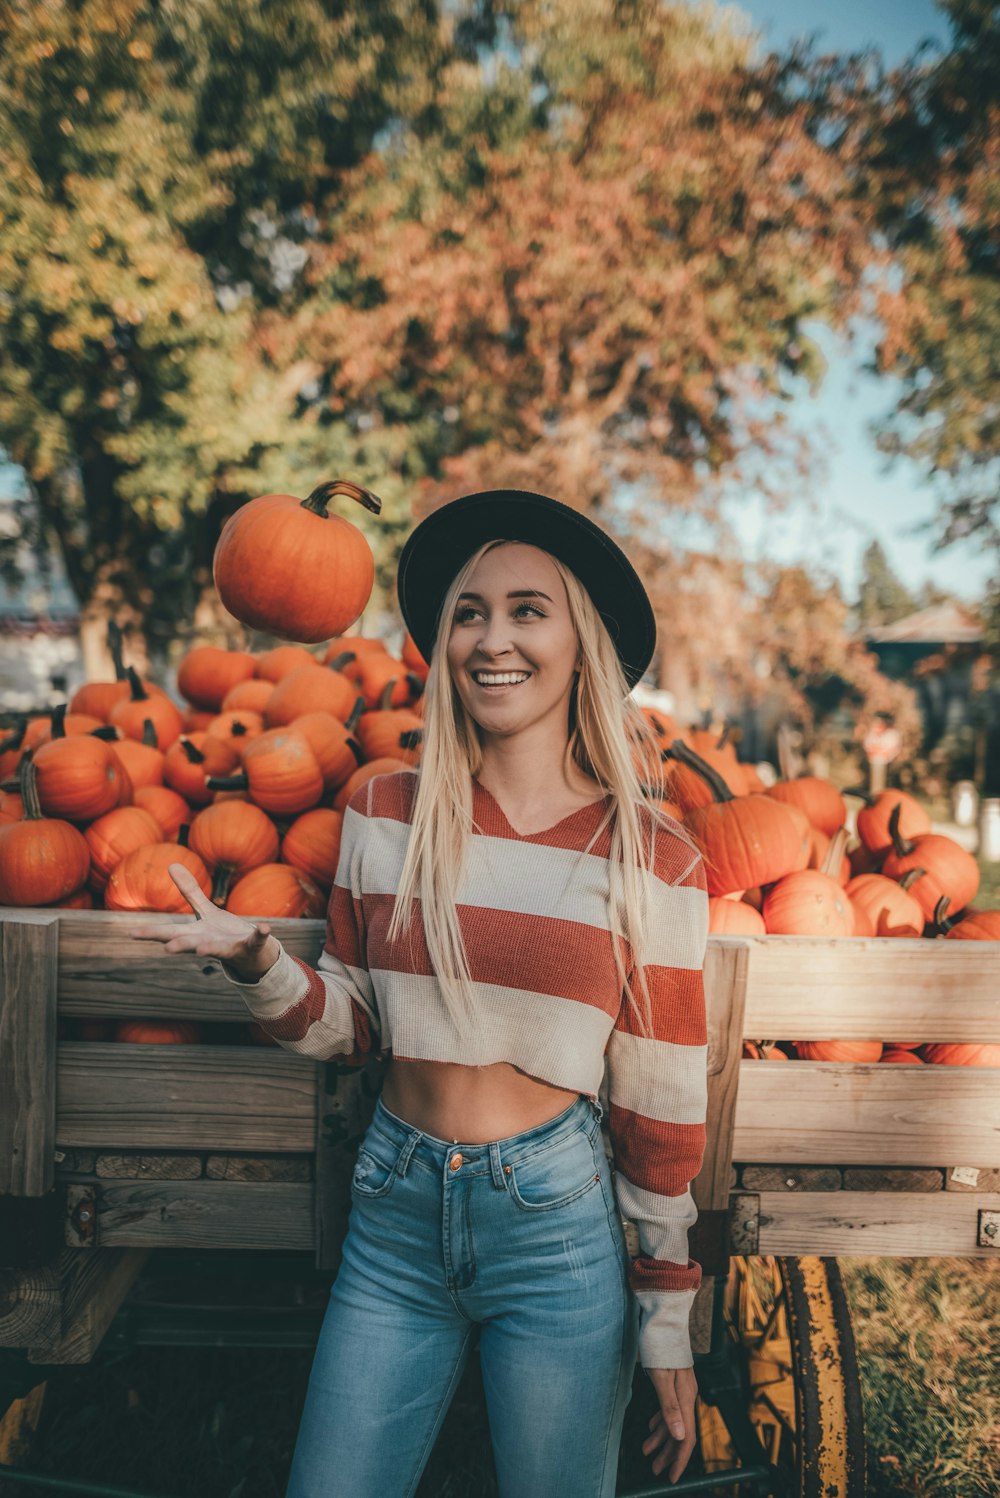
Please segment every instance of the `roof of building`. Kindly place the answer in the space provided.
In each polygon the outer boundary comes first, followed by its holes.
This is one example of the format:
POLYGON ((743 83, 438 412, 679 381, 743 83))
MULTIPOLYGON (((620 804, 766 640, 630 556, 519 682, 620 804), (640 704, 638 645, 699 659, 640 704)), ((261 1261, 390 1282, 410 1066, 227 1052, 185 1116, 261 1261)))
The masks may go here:
POLYGON ((896 643, 976 643, 983 638, 983 625, 976 613, 960 604, 948 601, 925 608, 887 625, 866 627, 865 640, 875 644, 896 643))

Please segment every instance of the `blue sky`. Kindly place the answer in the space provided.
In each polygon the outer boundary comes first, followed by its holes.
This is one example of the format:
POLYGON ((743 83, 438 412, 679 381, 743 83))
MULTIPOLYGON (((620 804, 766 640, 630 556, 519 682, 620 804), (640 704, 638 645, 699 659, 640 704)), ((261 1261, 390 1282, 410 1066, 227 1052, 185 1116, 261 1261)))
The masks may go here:
MULTIPOLYGON (((824 433, 825 473, 817 476, 807 505, 797 504, 778 520, 757 500, 744 501, 729 512, 748 558, 806 562, 813 570, 825 570, 839 579, 848 597, 856 593, 862 551, 872 539, 880 539, 900 577, 914 588, 928 578, 969 601, 981 596, 990 567, 977 546, 965 542, 934 553, 930 537, 913 529, 934 513, 935 499, 921 469, 902 459, 889 467, 876 447, 868 425, 893 405, 893 383, 862 374, 863 345, 853 352, 826 330, 815 330, 828 360, 828 372, 818 396, 800 395, 790 412, 794 425, 824 433)), ((767 48, 785 48, 793 39, 814 34, 820 51, 853 51, 875 45, 890 66, 913 52, 924 37, 946 45, 950 33, 945 15, 929 0, 840 0, 836 5, 807 0, 748 0, 727 10, 742 12, 767 48)))

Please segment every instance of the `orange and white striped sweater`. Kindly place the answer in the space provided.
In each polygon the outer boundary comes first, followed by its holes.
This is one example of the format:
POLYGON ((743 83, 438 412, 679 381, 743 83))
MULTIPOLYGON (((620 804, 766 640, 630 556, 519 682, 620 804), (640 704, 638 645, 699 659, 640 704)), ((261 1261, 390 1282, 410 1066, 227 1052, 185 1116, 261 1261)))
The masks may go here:
MULTIPOLYGON (((391 945, 385 940, 406 849, 418 771, 406 770, 374 777, 356 791, 345 812, 338 866, 329 906, 327 939, 316 970, 286 952, 256 984, 236 983, 256 1020, 282 1046, 303 1055, 363 1064, 370 1054, 478 1065, 506 1062, 551 1084, 606 1101, 618 1210, 636 1226, 641 1254, 631 1261, 629 1280, 640 1306, 640 1359, 647 1369, 692 1366, 688 1321, 702 1269, 689 1258, 687 1234, 697 1215, 689 1187, 703 1160, 707 1096, 707 1033, 702 969, 707 938, 708 902, 703 862, 679 837, 660 831, 648 885, 650 946, 646 967, 656 1038, 643 1036, 616 974, 609 906, 610 829, 605 827, 588 852, 584 851, 605 816, 610 798, 589 804, 542 832, 519 835, 489 792, 473 780, 473 832, 455 906, 482 1015, 472 1049, 457 1039, 431 968, 416 900, 413 932, 391 945)), ((638 998, 628 944, 622 935, 626 971, 638 998)))

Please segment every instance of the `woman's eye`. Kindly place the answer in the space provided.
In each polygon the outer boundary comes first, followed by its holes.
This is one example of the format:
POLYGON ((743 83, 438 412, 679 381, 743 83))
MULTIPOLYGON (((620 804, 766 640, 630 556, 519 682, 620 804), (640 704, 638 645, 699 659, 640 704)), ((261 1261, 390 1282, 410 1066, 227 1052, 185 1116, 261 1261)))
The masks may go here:
MULTIPOLYGON (((456 611, 455 618, 456 623, 466 622, 468 618, 480 611, 467 604, 456 611)), ((515 616, 519 614, 526 609, 537 617, 545 617, 544 612, 528 602, 521 602, 514 611, 515 616)))

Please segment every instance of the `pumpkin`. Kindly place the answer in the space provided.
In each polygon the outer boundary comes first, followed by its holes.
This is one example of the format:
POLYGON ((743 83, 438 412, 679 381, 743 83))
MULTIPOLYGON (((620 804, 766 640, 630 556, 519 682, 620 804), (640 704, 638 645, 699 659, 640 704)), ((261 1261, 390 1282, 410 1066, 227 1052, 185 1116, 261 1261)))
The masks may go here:
POLYGON ((241 754, 229 741, 218 738, 210 738, 205 732, 183 735, 167 752, 164 759, 164 778, 167 784, 193 805, 208 805, 212 800, 212 789, 208 783, 209 777, 228 774, 239 765, 241 754))
POLYGON ((937 932, 951 939, 1000 941, 1000 910, 983 911, 968 909, 961 917, 949 918, 946 913, 949 902, 948 896, 943 896, 935 909, 934 924, 937 932))
POLYGON ((71 895, 84 885, 90 868, 90 853, 83 835, 67 821, 43 816, 38 796, 35 766, 30 752, 22 758, 19 768, 20 795, 25 809, 23 819, 0 824, 0 905, 27 907, 53 904, 71 895))
POLYGON ((907 885, 921 909, 927 922, 932 922, 935 910, 942 895, 948 895, 957 909, 964 909, 977 894, 980 877, 978 865, 974 857, 950 838, 941 834, 928 833, 911 839, 903 837, 899 830, 901 809, 898 805, 892 809, 889 823, 892 846, 882 865, 882 874, 900 881, 910 874, 907 885))
POLYGON ((662 751, 667 792, 685 813, 693 808, 710 805, 715 799, 714 782, 704 775, 709 768, 725 785, 731 796, 743 795, 744 783, 735 761, 710 749, 703 754, 694 751, 679 738, 662 751))
POLYGON ((163 841, 176 841, 180 826, 191 821, 192 813, 190 805, 177 791, 165 786, 138 787, 134 793, 134 804, 151 814, 161 828, 163 841))
POLYGON ((329 892, 333 884, 338 863, 342 832, 343 814, 331 808, 316 808, 301 814, 288 828, 282 841, 281 860, 305 873, 323 890, 329 892))
POLYGON ((139 788, 154 785, 162 785, 164 757, 158 746, 156 732, 153 721, 147 717, 145 721, 142 741, 122 737, 114 741, 112 747, 116 756, 125 769, 133 786, 133 795, 139 788))
POLYGON ((374 709, 387 700, 387 706, 400 707, 407 705, 423 693, 424 679, 415 673, 407 671, 401 662, 384 652, 380 654, 373 652, 358 657, 356 683, 364 697, 367 709, 374 709))
POLYGON ((227 693, 237 685, 254 677, 257 665, 255 657, 248 652, 234 651, 203 645, 189 650, 181 660, 177 674, 177 686, 182 695, 197 708, 218 712, 227 693))
POLYGON ((34 753, 39 798, 44 814, 76 821, 91 821, 117 806, 130 803, 132 796, 132 787, 127 772, 110 744, 89 734, 62 738, 56 737, 41 745, 34 753))
POLYGON ((263 717, 267 703, 274 688, 275 683, 269 680, 255 678, 240 683, 228 692, 221 705, 221 710, 225 712, 238 712, 249 711, 258 713, 263 717))
POLYGON ((195 816, 190 825, 188 837, 189 846, 200 856, 213 876, 212 900, 223 905, 232 880, 241 878, 257 866, 276 862, 279 852, 279 837, 277 829, 265 812, 253 804, 230 803, 208 805, 195 816))
POLYGON ((176 842, 166 843, 161 842, 142 847, 128 854, 110 872, 105 893, 105 907, 110 910, 150 911, 169 913, 191 913, 191 907, 175 885, 168 871, 171 864, 181 864, 194 875, 204 894, 210 895, 211 880, 203 861, 194 851, 176 842))
POLYGON ((264 731, 264 721, 261 714, 250 710, 225 710, 210 719, 205 731, 207 736, 221 739, 226 742, 240 754, 246 743, 264 731))
POLYGON ((119 702, 128 698, 130 694, 130 686, 122 658, 122 633, 120 628, 113 620, 108 623, 107 641, 115 673, 114 681, 101 681, 84 683, 73 695, 69 704, 70 712, 90 714, 106 724, 112 709, 119 702))
POLYGON ((67 713, 67 706, 64 702, 52 710, 49 725, 41 727, 33 742, 33 748, 57 738, 98 733, 98 737, 107 738, 111 735, 107 725, 93 715, 77 713, 67 713))
POLYGON ((224 524, 214 552, 213 571, 216 588, 225 607, 246 625, 292 640, 313 644, 340 634, 361 615, 371 595, 374 578, 374 558, 366 537, 353 523, 327 512, 327 505, 336 495, 344 494, 379 515, 382 501, 369 490, 343 479, 320 485, 303 501, 286 494, 270 494, 245 503, 224 524))
POLYGON ((16 775, 22 752, 26 746, 25 741, 28 725, 28 718, 22 717, 12 732, 0 741, 0 781, 6 781, 8 777, 16 775))
POLYGON ((765 923, 761 915, 748 904, 725 897, 710 897, 709 902, 709 933, 724 935, 764 935, 766 931, 765 923))
POLYGON ((334 809, 343 812, 355 791, 376 775, 395 772, 408 767, 404 761, 390 757, 383 757, 361 765, 353 772, 338 790, 333 801, 334 809))
POLYGON ((19 793, 14 791, 0 791, 0 824, 22 820, 24 813, 24 806, 23 801, 19 793))
POLYGON ((922 1058, 909 1049, 887 1045, 879 1059, 881 1063, 910 1064, 924 1064, 922 1058))
POLYGON ((150 692, 133 669, 129 667, 130 696, 114 706, 109 716, 109 723, 118 728, 124 736, 142 742, 147 719, 152 720, 158 745, 164 752, 174 744, 184 729, 181 712, 165 693, 150 692))
POLYGON ((763 920, 768 934, 815 935, 838 937, 851 936, 854 930, 854 919, 850 901, 837 881, 819 870, 799 870, 779 878, 764 897, 762 911, 763 920))
POLYGON ((122 1043, 145 1044, 194 1044, 202 1040, 203 1026, 195 1021, 163 1021, 142 1019, 138 1020, 119 1020, 114 1026, 114 1040, 122 1043))
POLYGON ((392 689, 387 685, 376 707, 360 716, 355 733, 367 760, 382 757, 398 757, 412 764, 418 762, 423 734, 423 721, 408 709, 388 707, 392 689))
POLYGON ((325 914, 327 900, 318 886, 306 874, 287 864, 269 863, 254 869, 233 886, 226 903, 228 912, 255 918, 318 918, 325 914))
POLYGON ((324 789, 323 775, 315 755, 307 740, 293 729, 279 728, 266 731, 248 743, 244 751, 241 774, 210 776, 207 783, 210 791, 248 790, 252 800, 266 811, 285 816, 297 814, 316 805, 322 797, 324 789))
POLYGON ((257 674, 259 678, 270 682, 272 687, 293 671, 311 666, 316 668, 320 663, 313 653, 298 645, 283 645, 262 653, 256 657, 257 674))
POLYGON ((883 1048, 882 1041, 851 1041, 833 1040, 831 1041, 794 1042, 796 1052, 800 1059, 806 1060, 836 1062, 879 1062, 883 1048))
POLYGON ((214 711, 188 708, 182 712, 182 733, 202 732, 206 730, 214 720, 217 715, 214 711))
POLYGON ((111 810, 91 823, 84 833, 90 854, 91 868, 88 882, 94 891, 99 892, 104 889, 110 872, 128 853, 145 846, 162 842, 163 834, 159 824, 149 812, 133 805, 111 810))
MULTIPOLYGON (((388 653, 385 644, 381 639, 357 635, 337 636, 329 642, 324 654, 324 664, 330 664, 339 656, 344 657, 340 670, 356 683, 359 679, 360 661, 365 654, 375 653, 385 657, 388 653)), ((416 672, 425 677, 426 673, 416 672)))
MULTIPOLYGON (((899 806, 899 833, 906 839, 931 833, 930 816, 917 800, 903 790, 884 790, 874 797, 867 798, 867 804, 858 811, 856 822, 858 837, 870 853, 881 856, 888 852, 893 843, 888 823, 895 808, 899 806)), ((865 872, 861 868, 855 872, 865 872)))
POLYGON ((915 899, 895 881, 879 874, 865 874, 849 880, 845 892, 856 912, 862 911, 872 932, 865 934, 894 938, 917 938, 923 935, 924 921, 923 912, 915 899))
POLYGON ((744 1040, 742 1048, 742 1059, 749 1059, 785 1061, 789 1060, 787 1053, 778 1047, 774 1041, 752 1041, 744 1040))
MULTIPOLYGON (((699 773, 708 778, 716 799, 711 805, 693 808, 685 815, 685 823, 704 855, 709 895, 720 895, 773 882, 788 873, 803 868, 808 852, 802 829, 804 814, 757 793, 735 798, 721 777, 701 760, 699 773)), ((671 751, 680 752, 683 763, 699 757, 675 740, 671 751)))
POLYGON ((94 899, 89 889, 83 888, 65 899, 55 902, 53 908, 88 909, 94 909, 94 899))
POLYGON ((400 657, 408 669, 426 680, 429 670, 429 664, 423 657, 415 643, 410 632, 406 629, 400 651, 400 657))
POLYGON ((847 812, 846 804, 842 795, 828 780, 815 776, 804 776, 793 780, 779 781, 767 789, 766 794, 781 802, 799 807, 805 814, 812 825, 830 837, 845 824, 847 812))
POLYGON ((266 707, 265 720, 270 728, 283 727, 304 714, 318 711, 327 713, 343 722, 351 715, 359 696, 358 687, 333 664, 329 667, 304 667, 287 674, 275 687, 266 707))
POLYGON ((946 1043, 924 1045, 919 1049, 923 1060, 929 1064, 1000 1067, 1000 1044, 956 1044, 946 1043))
POLYGON ((361 746, 354 736, 355 723, 359 717, 363 699, 358 697, 355 710, 344 723, 324 712, 306 713, 294 720, 290 728, 308 741, 318 762, 326 791, 336 791, 365 759, 361 746))

